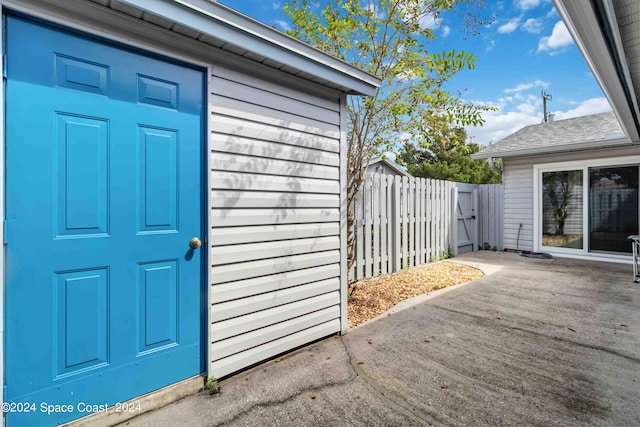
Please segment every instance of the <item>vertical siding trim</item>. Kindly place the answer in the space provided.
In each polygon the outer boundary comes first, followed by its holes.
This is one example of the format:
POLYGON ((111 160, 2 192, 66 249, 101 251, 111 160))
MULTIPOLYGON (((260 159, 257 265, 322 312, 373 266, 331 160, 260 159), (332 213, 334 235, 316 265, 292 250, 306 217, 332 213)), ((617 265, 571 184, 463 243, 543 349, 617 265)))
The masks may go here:
MULTIPOLYGON (((2 243, 3 253, 0 259, 0 355, 4 355, 4 292, 5 284, 4 261, 5 257, 4 242, 4 227, 0 225, 0 241, 2 243)), ((0 151, 0 165, 1 170, 0 177, 0 224, 4 224, 5 217, 4 201, 5 196, 4 193, 5 186, 4 181, 4 167, 5 163, 4 158, 4 144, 0 151)), ((5 115, 4 108, 4 102, 0 102, 0 119, 3 123, 0 127, 0 141, 5 141, 4 128, 4 119, 5 115)), ((3 38, 4 32, 4 20, 0 17, 0 46, 4 46, 4 42, 3 38)), ((4 377, 4 357, 0 364, 0 384, 5 384, 4 377)), ((4 83, 0 87, 0 100, 4 100, 4 83)), ((4 403, 4 397, 3 393, 4 387, 0 387, 0 401, 4 403)), ((4 60, 4 56, 0 55, 2 59, 1 69, 5 67, 4 60)), ((0 3, 0 13, 3 13, 3 7, 0 3)), ((4 426, 4 417, 2 423, 4 426)))
MULTIPOLYGON (((541 218, 538 213, 540 208, 540 199, 539 195, 541 190, 540 185, 538 181, 538 176, 541 176, 541 174, 536 166, 534 166, 531 172, 533 188, 533 210, 532 214, 533 224, 533 241, 532 245, 535 252, 540 246, 541 242, 539 236, 541 228, 541 218)), ((506 200, 506 194, 505 197, 506 200)))
POLYGON ((204 121, 203 125, 204 133, 203 137, 206 138, 205 146, 204 160, 205 184, 203 190, 206 201, 207 210, 204 215, 205 239, 205 245, 207 252, 205 259, 206 265, 202 273, 202 279, 206 285, 206 295, 204 298, 206 302, 202 327, 206 329, 203 333, 206 343, 203 350, 206 363, 205 370, 206 380, 214 373, 211 372, 212 360, 212 355, 210 351, 211 344, 213 340, 211 332, 210 318, 209 313, 213 303, 212 298, 211 285, 209 273, 213 264, 213 246, 214 238, 209 215, 212 211, 213 207, 213 200, 211 193, 210 155, 212 148, 211 127, 213 88, 213 76, 211 64, 206 67, 207 76, 205 89, 206 93, 207 106, 203 107, 204 121))
POLYGON ((342 335, 346 334, 348 329, 347 310, 347 294, 348 290, 347 277, 347 179, 347 124, 346 120, 347 114, 346 94, 341 94, 340 99, 340 192, 341 198, 340 207, 340 241, 339 245, 340 249, 340 329, 342 335))

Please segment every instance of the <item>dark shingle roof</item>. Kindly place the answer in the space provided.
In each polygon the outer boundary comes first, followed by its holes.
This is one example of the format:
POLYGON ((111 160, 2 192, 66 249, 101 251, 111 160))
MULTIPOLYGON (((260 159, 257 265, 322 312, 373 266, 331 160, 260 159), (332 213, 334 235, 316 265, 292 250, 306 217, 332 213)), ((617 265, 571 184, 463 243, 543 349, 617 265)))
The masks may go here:
POLYGON ((536 155, 557 152, 596 148, 607 146, 629 144, 630 140, 625 136, 617 119, 613 112, 603 113, 532 125, 523 128, 484 149, 471 157, 476 158, 501 157, 511 157, 529 155, 536 155))

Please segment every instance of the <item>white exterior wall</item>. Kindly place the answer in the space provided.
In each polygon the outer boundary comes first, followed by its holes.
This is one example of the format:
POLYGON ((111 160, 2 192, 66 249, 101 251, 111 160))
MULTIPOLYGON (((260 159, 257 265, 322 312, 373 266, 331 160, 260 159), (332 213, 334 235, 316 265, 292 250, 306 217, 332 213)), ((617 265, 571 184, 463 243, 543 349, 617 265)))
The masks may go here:
POLYGON ((527 158, 516 159, 505 158, 503 162, 504 208, 503 218, 504 230, 503 240, 505 249, 518 250, 533 250, 533 163, 527 158))
POLYGON ((505 249, 516 250, 535 250, 533 242, 534 202, 534 165, 538 164, 559 163, 574 161, 599 159, 640 155, 640 147, 636 146, 622 147, 547 155, 516 158, 505 158, 503 163, 504 203, 504 243, 505 249), (518 231, 522 223, 519 240, 518 244, 518 231))
POLYGON ((220 377, 311 341, 341 331, 340 160, 341 142, 341 94, 325 90, 311 94, 309 86, 303 88, 238 72, 237 68, 214 65, 210 88, 209 185, 210 191, 209 244, 210 249, 209 374, 220 377))

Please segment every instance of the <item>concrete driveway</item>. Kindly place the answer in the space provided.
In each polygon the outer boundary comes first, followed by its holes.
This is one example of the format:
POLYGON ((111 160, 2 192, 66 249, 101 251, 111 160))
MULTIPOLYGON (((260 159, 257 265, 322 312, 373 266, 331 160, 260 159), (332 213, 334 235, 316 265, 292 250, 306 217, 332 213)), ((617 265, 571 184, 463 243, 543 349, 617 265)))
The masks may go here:
POLYGON ((513 254, 478 252, 453 259, 482 268, 487 275, 478 281, 444 290, 397 307, 391 315, 385 315, 349 331, 344 337, 324 340, 287 355, 278 362, 271 361, 221 382, 222 394, 211 396, 203 392, 126 422, 127 426, 212 426, 216 425, 259 426, 312 426, 499 425, 606 425, 611 426, 640 425, 640 285, 633 283, 630 265, 559 259, 545 260, 524 258, 513 254))

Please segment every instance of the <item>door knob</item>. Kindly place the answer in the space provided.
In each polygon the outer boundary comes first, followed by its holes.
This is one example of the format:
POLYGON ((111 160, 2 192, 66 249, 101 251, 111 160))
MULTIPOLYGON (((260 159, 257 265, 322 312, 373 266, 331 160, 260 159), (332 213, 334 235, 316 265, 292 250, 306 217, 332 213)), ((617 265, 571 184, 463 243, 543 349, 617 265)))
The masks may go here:
POLYGON ((198 249, 202 244, 200 239, 196 237, 194 237, 190 240, 189 244, 190 248, 194 249, 198 249))

